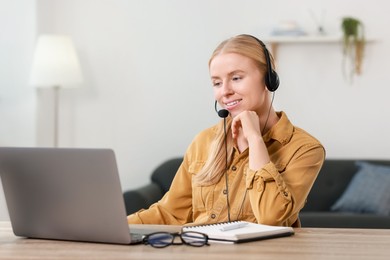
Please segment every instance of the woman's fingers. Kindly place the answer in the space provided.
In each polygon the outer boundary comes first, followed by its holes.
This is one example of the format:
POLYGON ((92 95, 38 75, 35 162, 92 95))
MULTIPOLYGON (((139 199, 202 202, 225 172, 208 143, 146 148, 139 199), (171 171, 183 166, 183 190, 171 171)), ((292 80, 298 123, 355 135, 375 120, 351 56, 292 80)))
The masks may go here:
POLYGON ((241 128, 244 136, 246 138, 248 134, 253 133, 260 134, 259 118, 256 113, 257 112, 251 111, 243 111, 235 117, 233 118, 232 125, 232 136, 233 138, 237 138, 241 128))

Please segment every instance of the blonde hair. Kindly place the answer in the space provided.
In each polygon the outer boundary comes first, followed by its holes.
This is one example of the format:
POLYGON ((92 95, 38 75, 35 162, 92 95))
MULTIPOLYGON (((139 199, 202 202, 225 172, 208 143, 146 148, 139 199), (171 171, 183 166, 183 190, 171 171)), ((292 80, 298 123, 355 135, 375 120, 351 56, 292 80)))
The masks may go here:
MULTIPOLYGON (((231 119, 225 119, 229 122, 226 123, 226 150, 225 147, 225 135, 224 131, 220 131, 215 138, 210 146, 209 155, 203 167, 195 176, 195 183, 200 186, 208 186, 217 183, 226 171, 227 165, 230 165, 233 151, 233 139, 231 136, 231 119)), ((222 127, 218 128, 222 130, 222 127)))
MULTIPOLYGON (((226 172, 227 166, 231 164, 234 143, 231 134, 231 118, 228 118, 226 128, 226 150, 225 147, 225 132, 220 130, 210 147, 209 155, 202 169, 195 175, 195 184, 202 186, 208 186, 217 183, 226 172)), ((212 54, 208 64, 209 66, 214 58, 218 55, 225 53, 236 53, 252 59, 262 74, 267 73, 267 64, 265 56, 264 48, 257 39, 249 35, 239 35, 228 39, 219 44, 212 54)), ((271 65, 274 70, 274 60, 270 54, 271 65)))

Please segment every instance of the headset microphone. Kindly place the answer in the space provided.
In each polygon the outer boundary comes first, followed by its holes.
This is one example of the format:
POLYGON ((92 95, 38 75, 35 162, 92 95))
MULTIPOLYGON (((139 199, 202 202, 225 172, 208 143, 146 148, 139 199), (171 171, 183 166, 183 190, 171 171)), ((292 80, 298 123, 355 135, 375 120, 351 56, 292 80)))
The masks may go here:
POLYGON ((218 116, 222 118, 226 118, 229 114, 229 111, 225 109, 217 110, 217 101, 215 101, 215 111, 217 112, 218 116))

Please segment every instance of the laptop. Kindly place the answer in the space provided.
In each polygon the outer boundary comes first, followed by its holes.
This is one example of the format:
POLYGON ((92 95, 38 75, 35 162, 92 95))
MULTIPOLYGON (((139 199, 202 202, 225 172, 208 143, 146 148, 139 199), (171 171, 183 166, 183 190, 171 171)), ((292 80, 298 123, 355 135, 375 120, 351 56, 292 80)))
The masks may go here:
POLYGON ((34 238, 78 241, 119 244, 132 244, 141 242, 144 234, 138 233, 131 233, 127 222, 126 213, 114 151, 107 149, 69 148, 52 148, 0 147, 0 174, 9 214, 14 234, 18 236, 34 238))

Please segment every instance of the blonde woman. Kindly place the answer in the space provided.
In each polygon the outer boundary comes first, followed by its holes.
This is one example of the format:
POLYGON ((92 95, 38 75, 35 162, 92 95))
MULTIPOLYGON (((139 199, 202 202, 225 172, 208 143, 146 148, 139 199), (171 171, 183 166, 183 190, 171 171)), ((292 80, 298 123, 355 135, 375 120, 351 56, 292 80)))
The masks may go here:
POLYGON ((145 209, 128 216, 128 223, 133 224, 164 224, 181 225, 190 223, 197 224, 209 224, 228 221, 243 220, 263 224, 300 227, 299 214, 323 163, 326 153, 320 142, 308 133, 292 124, 285 113, 275 111, 272 105, 274 94, 279 85, 279 78, 275 71, 272 57, 263 43, 252 35, 238 35, 222 42, 213 53, 209 61, 209 69, 215 100, 226 114, 221 116, 226 117, 217 124, 200 132, 194 139, 187 150, 182 163, 175 176, 170 189, 160 201, 145 209))

